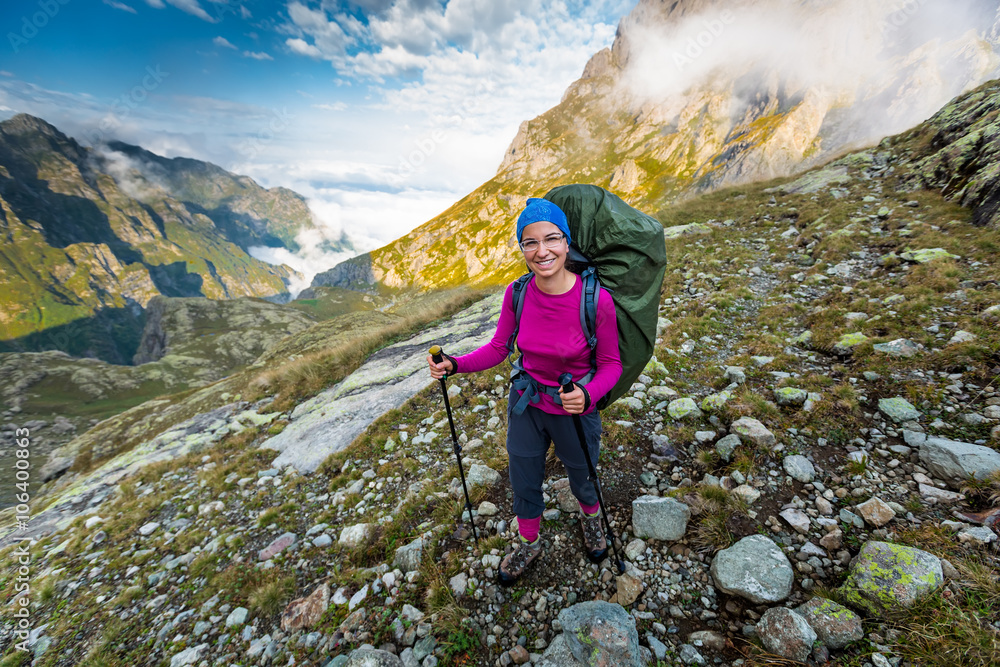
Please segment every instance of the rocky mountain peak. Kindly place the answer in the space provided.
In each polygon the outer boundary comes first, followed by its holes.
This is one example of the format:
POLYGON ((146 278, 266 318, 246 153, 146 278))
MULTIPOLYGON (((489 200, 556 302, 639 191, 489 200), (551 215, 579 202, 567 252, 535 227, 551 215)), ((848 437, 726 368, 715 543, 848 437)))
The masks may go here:
POLYGON ((0 133, 10 136, 15 136, 29 134, 40 134, 66 141, 67 137, 55 127, 43 119, 24 113, 19 113, 7 120, 0 123, 0 133))

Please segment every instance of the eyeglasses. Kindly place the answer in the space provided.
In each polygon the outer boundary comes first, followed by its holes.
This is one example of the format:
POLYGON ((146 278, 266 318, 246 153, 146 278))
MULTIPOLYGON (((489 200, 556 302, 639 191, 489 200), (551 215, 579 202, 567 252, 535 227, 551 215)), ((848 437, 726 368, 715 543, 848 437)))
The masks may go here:
MULTIPOLYGON (((558 248, 565 237, 565 234, 560 233, 547 236, 541 242, 546 248, 551 249, 558 248)), ((535 239, 529 239, 518 243, 523 252, 528 253, 538 250, 540 243, 535 239)))

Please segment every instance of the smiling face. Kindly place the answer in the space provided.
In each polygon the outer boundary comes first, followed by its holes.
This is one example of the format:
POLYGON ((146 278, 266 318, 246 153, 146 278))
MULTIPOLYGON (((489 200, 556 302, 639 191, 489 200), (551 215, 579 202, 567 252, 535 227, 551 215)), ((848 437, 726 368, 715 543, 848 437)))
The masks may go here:
POLYGON ((523 253, 529 269, 539 277, 550 277, 558 274, 564 269, 569 246, 561 231, 553 222, 541 221, 527 225, 522 232, 521 244, 530 239, 539 242, 536 250, 523 253), (547 248, 543 241, 557 236, 563 236, 558 245, 553 248, 547 248))

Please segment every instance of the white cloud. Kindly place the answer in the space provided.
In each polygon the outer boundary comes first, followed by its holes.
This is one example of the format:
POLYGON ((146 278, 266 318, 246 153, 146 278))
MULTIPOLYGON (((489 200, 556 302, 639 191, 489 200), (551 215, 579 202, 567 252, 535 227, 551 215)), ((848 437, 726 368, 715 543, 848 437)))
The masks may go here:
POLYGON ((290 48, 292 52, 301 55, 307 56, 318 59, 322 56, 322 52, 315 46, 299 38, 291 38, 286 40, 286 45, 290 48))
POLYGON ((328 111, 332 111, 337 112, 346 110, 349 106, 344 102, 338 102, 330 104, 315 104, 311 106, 317 109, 328 111))
POLYGON ((237 47, 222 36, 218 36, 213 39, 213 44, 219 47, 233 49, 238 51, 238 47, 237 47))
POLYGON ((249 20, 252 16, 251 11, 247 9, 245 5, 240 5, 240 11, 241 17, 245 20, 249 20))
POLYGON ((115 0, 104 0, 104 3, 113 8, 137 15, 137 11, 132 7, 123 3, 119 2, 115 0))
POLYGON ((856 132, 856 141, 865 142, 906 129, 928 118, 954 96, 982 81, 1000 62, 972 28, 983 25, 980 8, 942 0, 914 0, 875 4, 866 0, 830 0, 820 5, 798 6, 774 0, 731 9, 715 9, 684 17, 668 25, 629 26, 630 55, 624 79, 629 94, 661 104, 663 109, 685 103, 685 92, 730 87, 736 82, 733 98, 739 114, 747 103, 738 91, 741 84, 748 88, 747 95, 780 88, 789 99, 808 91, 831 107, 839 107, 850 115, 840 120, 842 127, 856 132), (882 95, 894 101, 890 108, 882 95))
POLYGON ((270 61, 274 58, 265 52, 259 52, 243 51, 242 56, 250 58, 257 60, 266 60, 270 61))
MULTIPOLYGON (((164 0, 146 0, 146 3, 150 6, 157 9, 163 9, 168 4, 189 14, 211 23, 218 22, 218 17, 214 17, 207 13, 201 6, 197 0, 166 0, 166 5, 164 0)), ((216 5, 224 9, 225 5, 216 5)))

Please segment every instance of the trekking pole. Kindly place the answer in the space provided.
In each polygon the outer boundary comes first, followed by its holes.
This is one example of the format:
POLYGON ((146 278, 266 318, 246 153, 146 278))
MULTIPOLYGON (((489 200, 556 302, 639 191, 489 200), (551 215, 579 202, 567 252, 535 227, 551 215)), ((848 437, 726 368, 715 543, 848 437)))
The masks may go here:
MULTIPOLYGON (((446 384, 446 376, 439 379, 440 383, 445 405, 453 442, 454 450, 458 463, 466 504, 472 526, 475 542, 478 546, 478 535, 474 519, 472 512, 473 510, 466 483, 461 455, 461 448, 459 444, 452 415, 446 384)), ((434 345, 428 350, 435 364, 443 362, 443 353, 442 348, 438 345, 434 345)))
MULTIPOLYGON (((605 528, 607 540, 609 541, 616 563, 619 574, 624 574, 626 570, 624 563, 618 553, 615 535, 608 519, 601 487, 595 466, 591 457, 584 433, 580 415, 572 414, 573 420, 589 471, 590 478, 598 497, 598 501, 605 528)), ((575 384, 570 373, 565 373, 558 377, 564 394, 572 392, 575 384)))

